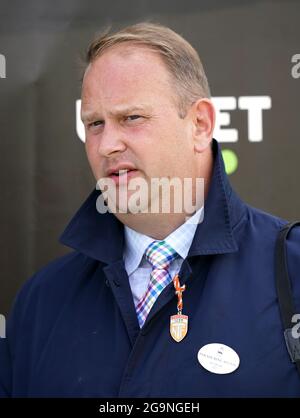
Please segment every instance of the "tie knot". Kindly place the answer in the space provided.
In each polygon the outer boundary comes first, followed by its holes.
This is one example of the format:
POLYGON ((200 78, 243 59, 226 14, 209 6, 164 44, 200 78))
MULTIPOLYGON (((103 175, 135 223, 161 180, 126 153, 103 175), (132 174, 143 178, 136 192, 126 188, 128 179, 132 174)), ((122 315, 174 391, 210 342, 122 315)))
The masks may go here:
POLYGON ((153 268, 164 269, 168 269, 171 263, 178 255, 176 251, 168 244, 164 241, 153 241, 147 248, 145 252, 146 258, 153 267, 153 268))

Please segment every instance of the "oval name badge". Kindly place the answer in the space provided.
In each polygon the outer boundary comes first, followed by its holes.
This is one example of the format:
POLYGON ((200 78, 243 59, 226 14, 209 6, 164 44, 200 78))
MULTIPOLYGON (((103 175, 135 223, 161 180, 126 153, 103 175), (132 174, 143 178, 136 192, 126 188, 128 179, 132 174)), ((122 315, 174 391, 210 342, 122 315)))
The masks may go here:
POLYGON ((198 352, 198 361, 204 368, 210 372, 218 374, 228 374, 233 372, 239 367, 240 361, 238 354, 234 350, 228 346, 220 343, 213 343, 203 346, 198 352))

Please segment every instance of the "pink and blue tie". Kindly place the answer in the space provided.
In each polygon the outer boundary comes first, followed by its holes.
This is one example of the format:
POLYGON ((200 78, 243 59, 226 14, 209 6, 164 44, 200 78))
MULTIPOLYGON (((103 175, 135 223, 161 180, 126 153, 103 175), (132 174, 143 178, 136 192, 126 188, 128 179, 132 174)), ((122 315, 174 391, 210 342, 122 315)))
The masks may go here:
POLYGON ((169 245, 164 241, 153 241, 147 248, 145 252, 146 258, 152 266, 149 285, 144 295, 136 307, 136 310, 140 328, 142 327, 155 301, 164 288, 172 281, 171 275, 169 274, 168 269, 173 260, 178 256, 177 252, 169 245))

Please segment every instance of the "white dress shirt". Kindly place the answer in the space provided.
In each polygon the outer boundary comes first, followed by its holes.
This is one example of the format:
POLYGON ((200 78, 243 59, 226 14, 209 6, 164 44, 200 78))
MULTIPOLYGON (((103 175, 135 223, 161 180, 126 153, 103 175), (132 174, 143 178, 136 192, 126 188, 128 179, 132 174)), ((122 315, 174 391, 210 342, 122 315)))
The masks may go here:
MULTIPOLYGON (((135 307, 143 296, 147 289, 150 278, 152 267, 145 257, 145 252, 149 244, 155 240, 126 226, 125 227, 125 247, 123 256, 126 270, 129 277, 129 281, 133 296, 135 307)), ((169 268, 169 272, 172 278, 178 273, 183 261, 187 255, 193 239, 197 226, 203 219, 203 206, 189 219, 164 239, 179 255, 171 264, 169 268)))

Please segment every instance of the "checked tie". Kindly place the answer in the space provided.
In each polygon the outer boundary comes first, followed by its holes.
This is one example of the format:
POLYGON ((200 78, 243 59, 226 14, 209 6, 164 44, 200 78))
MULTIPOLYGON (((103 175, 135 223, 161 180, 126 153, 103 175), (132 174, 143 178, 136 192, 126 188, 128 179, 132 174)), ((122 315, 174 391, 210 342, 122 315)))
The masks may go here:
POLYGON ((144 295, 138 303, 136 310, 140 328, 142 327, 155 301, 164 288, 172 281, 171 275, 169 274, 168 269, 171 263, 178 255, 174 249, 164 241, 153 241, 147 248, 145 252, 146 258, 152 266, 149 285, 144 295))

